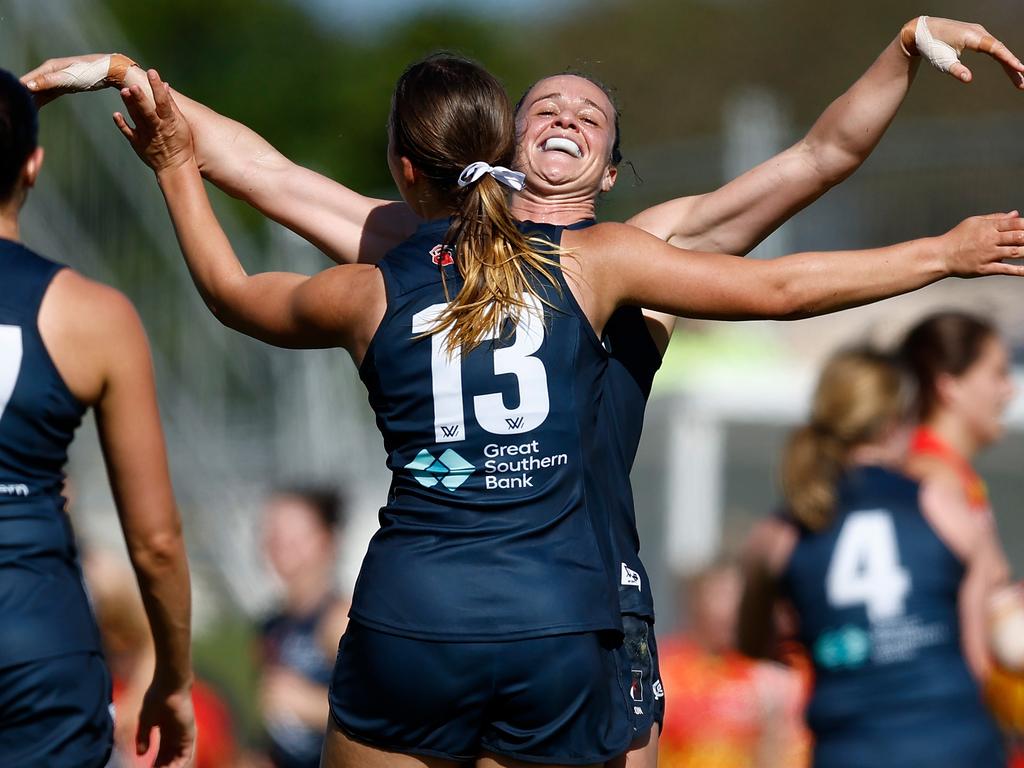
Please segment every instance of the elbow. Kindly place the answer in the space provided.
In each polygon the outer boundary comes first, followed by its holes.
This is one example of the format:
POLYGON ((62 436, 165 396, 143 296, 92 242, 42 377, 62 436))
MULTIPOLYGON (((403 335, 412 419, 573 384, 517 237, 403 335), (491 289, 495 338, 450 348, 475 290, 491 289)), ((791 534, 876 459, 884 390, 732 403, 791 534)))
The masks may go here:
POLYGON ((780 281, 770 292, 765 314, 770 320, 789 321, 803 319, 817 315, 817 304, 812 297, 807 295, 795 285, 789 281, 780 281))
POLYGON ((186 561, 185 547, 180 523, 176 520, 173 526, 149 533, 129 542, 130 557, 138 573, 152 578, 162 576, 176 571, 183 567, 186 561))
POLYGON ((799 145, 801 154, 813 170, 813 174, 820 189, 824 191, 837 185, 852 175, 867 158, 868 152, 859 152, 839 142, 821 142, 808 135, 799 145))

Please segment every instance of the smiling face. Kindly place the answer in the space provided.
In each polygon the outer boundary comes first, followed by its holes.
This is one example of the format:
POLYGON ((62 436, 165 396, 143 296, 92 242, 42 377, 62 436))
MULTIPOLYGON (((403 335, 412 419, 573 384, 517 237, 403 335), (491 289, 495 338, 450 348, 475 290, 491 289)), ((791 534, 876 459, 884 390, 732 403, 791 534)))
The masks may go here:
POLYGON ((596 196, 611 189, 616 179, 616 169, 612 164, 612 152, 616 139, 615 109, 605 92, 593 82, 575 75, 560 75, 539 80, 524 97, 516 117, 518 139, 517 168, 526 173, 528 188, 541 196, 564 195, 596 196))

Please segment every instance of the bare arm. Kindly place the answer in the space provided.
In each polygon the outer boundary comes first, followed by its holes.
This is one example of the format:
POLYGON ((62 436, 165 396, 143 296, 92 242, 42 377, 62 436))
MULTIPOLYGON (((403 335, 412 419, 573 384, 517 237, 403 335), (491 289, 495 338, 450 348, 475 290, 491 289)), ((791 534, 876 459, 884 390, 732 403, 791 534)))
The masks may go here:
POLYGON ((770 518, 762 521, 754 527, 745 545, 742 560, 744 587, 737 626, 737 647, 743 653, 753 658, 772 658, 776 643, 775 611, 777 607, 778 591, 778 581, 788 562, 796 541, 795 530, 789 525, 777 519, 770 518))
POLYGON ((923 239, 872 250, 796 254, 769 261, 750 261, 726 255, 682 251, 628 225, 606 224, 564 233, 562 246, 585 257, 574 260, 566 273, 585 312, 599 332, 612 312, 621 304, 634 304, 682 316, 722 319, 794 319, 819 315, 905 293, 951 275, 963 277, 996 274, 1024 276, 1024 267, 1002 263, 1003 259, 1016 258, 1024 238, 1024 222, 1013 213, 971 218, 941 237, 923 239))
POLYGON ((992 518, 972 512, 965 497, 959 479, 935 473, 922 482, 920 495, 922 511, 929 523, 954 554, 963 562, 966 570, 961 586, 958 604, 961 628, 961 642, 967 663, 978 680, 985 680, 991 667, 989 610, 991 598, 999 588, 1009 581, 1009 568, 992 518))
MULTIPOLYGON (((863 75, 819 117, 807 134, 795 145, 711 193, 669 201, 635 215, 630 222, 681 248, 744 255, 779 225, 853 173, 868 158, 891 123, 912 85, 920 59, 907 53, 907 46, 915 53, 912 34, 907 38, 906 32, 916 24, 916 19, 910 21, 863 75)), ((946 42, 959 51, 970 50, 986 52, 1005 68, 1016 88, 1024 88, 1024 65, 1002 44, 981 27, 957 21, 931 18, 928 23, 936 39, 946 42)), ((970 72, 961 64, 949 72, 958 79, 970 80, 970 72)))
POLYGON ((308 348, 344 346, 359 360, 384 310, 384 295, 378 270, 370 265, 338 266, 312 277, 291 273, 267 273, 249 276, 238 260, 211 207, 195 161, 188 124, 175 105, 169 88, 152 69, 149 74, 156 102, 146 99, 137 85, 121 92, 136 127, 132 129, 119 113, 114 119, 139 156, 155 170, 185 259, 195 283, 208 307, 225 325, 276 346, 308 348))
MULTIPOLYGON (((378 199, 362 195, 320 174, 292 162, 253 130, 175 91, 175 101, 191 126, 197 163, 203 176, 227 193, 244 201, 314 244, 338 263, 375 263, 390 249, 410 235, 420 221, 403 202, 378 199)), ((51 59, 21 78, 43 103, 63 93, 92 89, 70 83, 67 68, 104 60, 105 54, 92 54, 73 58, 51 59)), ((147 97, 150 93, 147 73, 125 57, 113 53, 107 75, 97 87, 139 87, 147 97)))

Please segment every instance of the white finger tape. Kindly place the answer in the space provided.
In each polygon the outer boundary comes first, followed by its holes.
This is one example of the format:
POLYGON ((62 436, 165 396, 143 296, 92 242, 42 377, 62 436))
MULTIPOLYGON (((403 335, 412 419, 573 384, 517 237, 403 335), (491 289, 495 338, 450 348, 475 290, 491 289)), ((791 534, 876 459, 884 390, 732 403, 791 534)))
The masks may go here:
POLYGON ((111 56, 107 55, 92 62, 75 62, 61 71, 65 76, 65 80, 61 86, 81 91, 94 90, 103 87, 110 70, 111 56))
POLYGON ((915 43, 921 55, 942 72, 948 72, 952 65, 959 62, 959 56, 955 48, 942 41, 934 39, 927 24, 927 16, 921 15, 918 20, 915 33, 915 43))

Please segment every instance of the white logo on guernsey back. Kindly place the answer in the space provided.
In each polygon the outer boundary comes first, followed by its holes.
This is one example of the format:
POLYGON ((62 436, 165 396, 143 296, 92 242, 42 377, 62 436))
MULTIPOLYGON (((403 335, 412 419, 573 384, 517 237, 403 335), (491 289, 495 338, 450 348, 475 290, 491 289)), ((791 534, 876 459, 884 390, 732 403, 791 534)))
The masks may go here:
POLYGON ((0 484, 0 495, 17 496, 22 496, 26 497, 30 495, 30 491, 28 486, 24 484, 0 484))
POLYGON ((621 563, 621 584, 624 586, 633 586, 637 587, 638 591, 642 591, 642 581, 639 573, 629 568, 625 563, 621 563))
POLYGON ((659 699, 664 698, 664 690, 663 685, 660 679, 654 682, 652 686, 653 691, 655 699, 659 699))
POLYGON ((535 473, 539 470, 545 470, 568 465, 569 457, 567 453, 550 454, 546 455, 538 439, 517 445, 502 445, 495 443, 485 445, 484 454, 485 489, 492 490, 534 488, 535 473))

